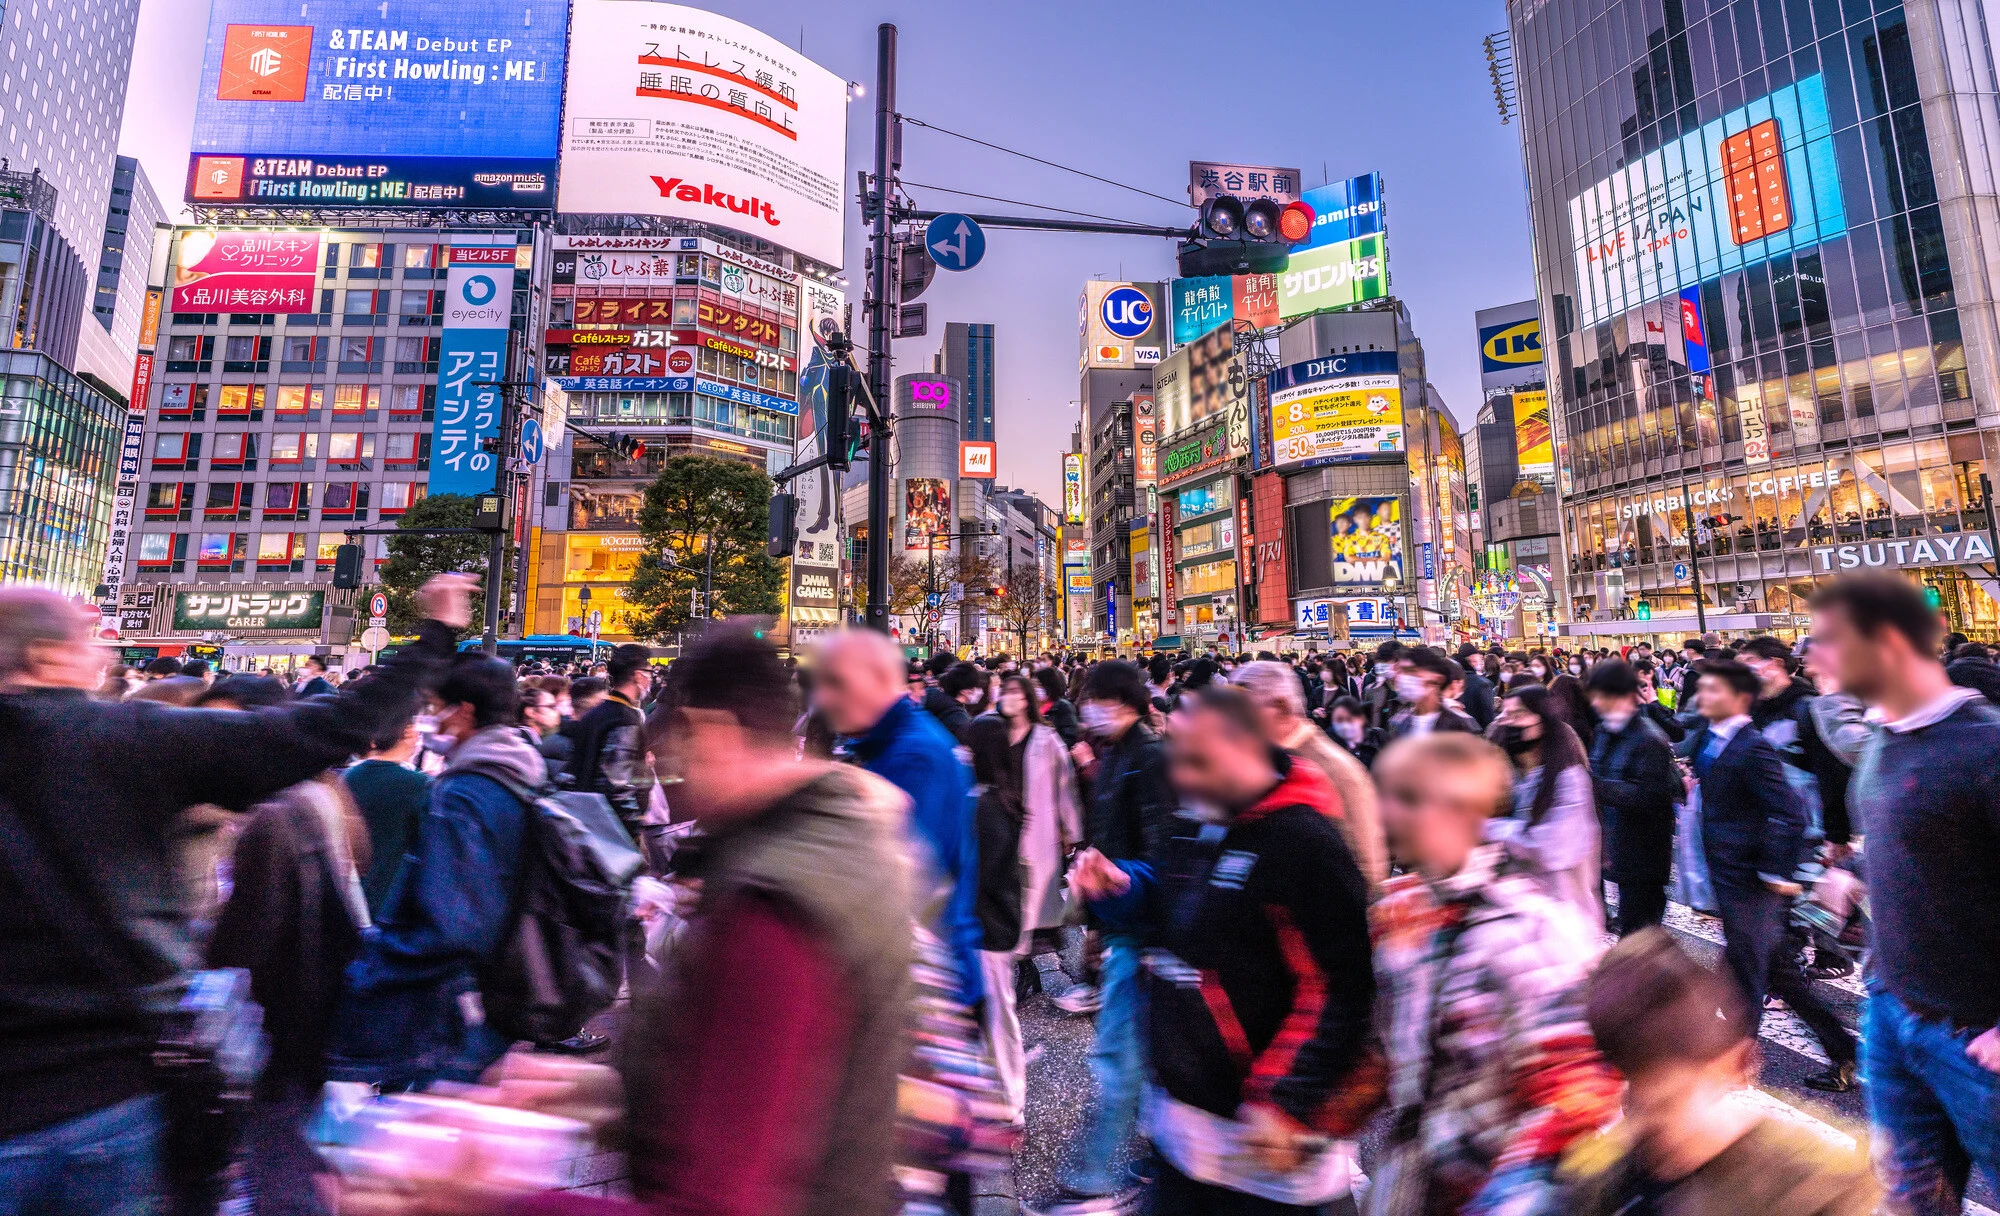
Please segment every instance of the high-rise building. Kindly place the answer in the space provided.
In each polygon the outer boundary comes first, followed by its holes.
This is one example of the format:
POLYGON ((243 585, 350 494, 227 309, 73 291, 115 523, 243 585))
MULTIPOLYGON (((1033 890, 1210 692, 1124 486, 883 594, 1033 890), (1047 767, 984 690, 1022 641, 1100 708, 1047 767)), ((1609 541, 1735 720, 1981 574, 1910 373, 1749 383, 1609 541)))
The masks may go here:
POLYGON ((943 345, 934 359, 933 371, 954 378, 965 386, 963 439, 970 441, 994 441, 995 372, 994 367, 994 327, 990 324, 947 322, 943 345))
POLYGON ((2000 140, 2000 121, 1978 100, 1995 89, 1993 36, 1972 6, 1952 0, 1911 6, 1786 0, 1730 5, 1694 0, 1509 0, 1518 88, 1565 554, 1559 577, 1573 633, 1603 638, 1741 629, 1800 630, 1814 585, 1852 567, 1896 568, 1931 587, 1954 628, 1985 641, 2000 638, 2000 612, 1979 568, 1990 561, 1986 478, 2000 452, 2000 321, 1988 267, 2000 191, 1989 177, 1963 171, 1966 151, 2000 140))
POLYGON ((168 219, 168 212, 135 157, 118 156, 102 229, 91 314, 80 327, 75 363, 78 374, 93 379, 122 399, 130 390, 146 299, 148 271, 156 229, 168 219))

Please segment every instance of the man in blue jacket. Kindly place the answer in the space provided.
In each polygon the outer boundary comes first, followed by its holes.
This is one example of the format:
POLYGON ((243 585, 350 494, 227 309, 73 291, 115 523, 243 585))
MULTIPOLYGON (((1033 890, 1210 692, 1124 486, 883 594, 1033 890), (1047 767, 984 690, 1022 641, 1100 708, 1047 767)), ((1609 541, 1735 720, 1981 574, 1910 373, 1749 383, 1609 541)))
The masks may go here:
POLYGON ((400 1087, 439 1079, 473 1081, 506 1051, 509 1039, 488 1023, 479 974, 497 955, 511 923, 522 867, 528 806, 513 790, 537 790, 546 783, 545 762, 519 721, 519 692, 509 664, 479 655, 461 655, 437 689, 437 729, 430 746, 447 754, 446 770, 435 780, 414 853, 407 854, 360 956, 349 968, 333 1053, 336 1076, 400 1087))
MULTIPOLYGON (((977 853, 973 824, 970 771, 943 725, 905 695, 906 663, 900 651, 887 637, 868 631, 848 631, 835 635, 821 650, 814 685, 814 700, 834 731, 847 738, 849 753, 857 764, 901 789, 911 800, 910 835, 923 846, 935 885, 951 887, 935 928, 959 962, 962 999, 973 1005, 984 996, 980 958, 984 935, 976 915, 977 853)), ((926 906, 925 892, 919 889, 918 907, 926 906)))

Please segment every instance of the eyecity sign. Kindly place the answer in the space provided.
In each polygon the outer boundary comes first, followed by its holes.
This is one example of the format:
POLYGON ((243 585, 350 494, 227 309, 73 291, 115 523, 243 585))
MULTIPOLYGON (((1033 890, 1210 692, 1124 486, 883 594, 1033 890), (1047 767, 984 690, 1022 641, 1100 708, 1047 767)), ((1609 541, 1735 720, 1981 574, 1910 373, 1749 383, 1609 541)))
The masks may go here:
POLYGON ((1994 560, 1993 550, 1986 536, 1976 532, 1940 534, 1815 547, 1811 550, 1814 573, 1830 573, 1865 568, 1913 568, 1977 564, 1994 560))

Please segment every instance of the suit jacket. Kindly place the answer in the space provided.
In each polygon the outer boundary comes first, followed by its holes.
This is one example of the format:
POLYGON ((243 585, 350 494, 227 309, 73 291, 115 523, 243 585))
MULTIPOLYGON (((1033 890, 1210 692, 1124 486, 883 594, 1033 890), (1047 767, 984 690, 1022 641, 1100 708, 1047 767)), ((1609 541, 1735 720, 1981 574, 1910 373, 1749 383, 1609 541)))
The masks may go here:
MULTIPOLYGON (((1717 883, 1741 886, 1756 884, 1760 874, 1789 879, 1802 853, 1807 815, 1787 784, 1779 754, 1756 728, 1746 724, 1734 734, 1700 777, 1703 849, 1717 883)), ((1695 761, 1697 773, 1702 774, 1700 757, 1710 740, 1712 726, 1705 722, 1681 744, 1682 753, 1695 761)))

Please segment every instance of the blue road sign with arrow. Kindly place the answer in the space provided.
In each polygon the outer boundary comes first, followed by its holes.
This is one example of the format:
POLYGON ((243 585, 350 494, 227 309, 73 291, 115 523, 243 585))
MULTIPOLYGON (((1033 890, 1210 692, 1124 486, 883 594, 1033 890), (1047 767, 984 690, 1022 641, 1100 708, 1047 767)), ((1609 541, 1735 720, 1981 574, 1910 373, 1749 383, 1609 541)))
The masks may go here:
POLYGON ((1689 566, 1684 562, 1674 564, 1672 572, 1676 581, 1683 581, 1687 579, 1689 574, 1689 566))
POLYGON ((986 243, 983 231, 978 224, 965 215, 952 213, 938 216, 927 225, 925 236, 925 244, 938 268, 949 271, 969 271, 983 259, 986 243))
POLYGON ((521 459, 530 465, 539 464, 543 456, 544 440, 542 429, 538 421, 532 418, 525 418, 521 423, 519 448, 521 459))

